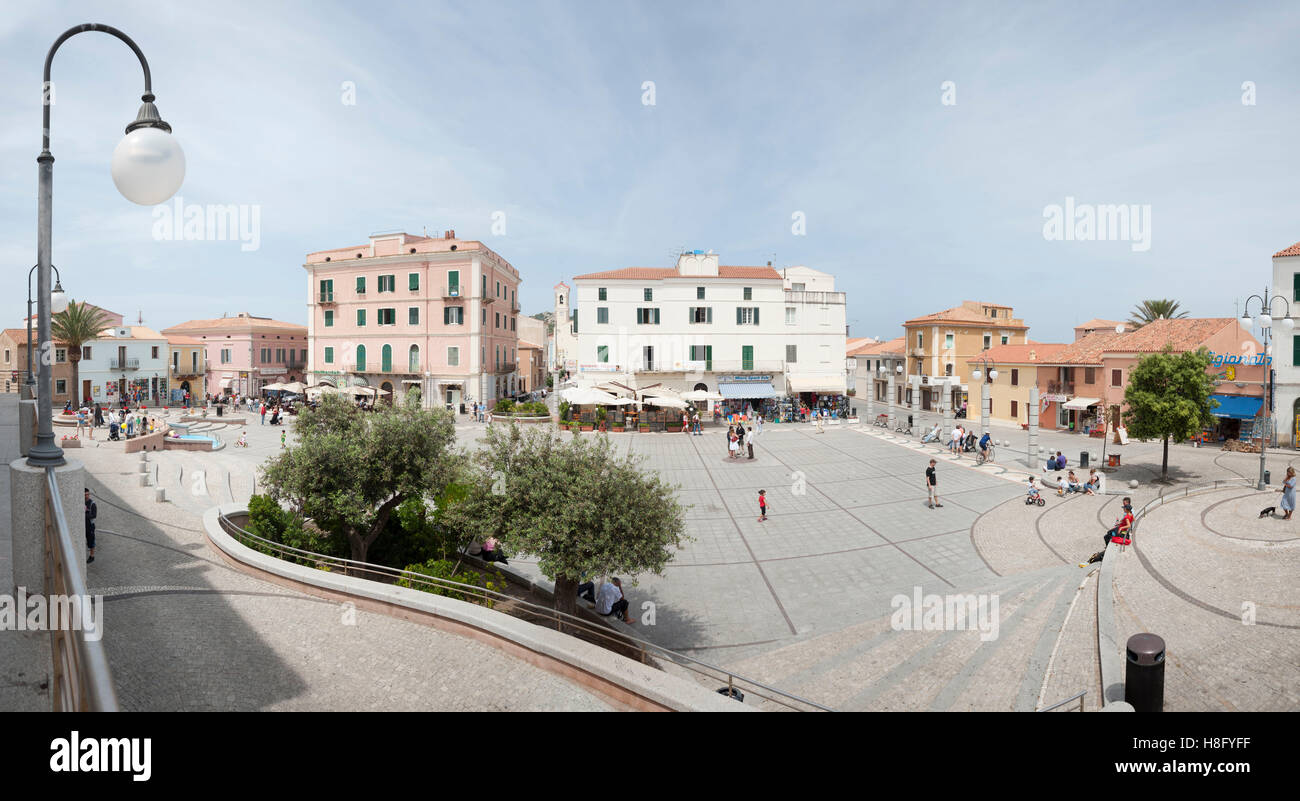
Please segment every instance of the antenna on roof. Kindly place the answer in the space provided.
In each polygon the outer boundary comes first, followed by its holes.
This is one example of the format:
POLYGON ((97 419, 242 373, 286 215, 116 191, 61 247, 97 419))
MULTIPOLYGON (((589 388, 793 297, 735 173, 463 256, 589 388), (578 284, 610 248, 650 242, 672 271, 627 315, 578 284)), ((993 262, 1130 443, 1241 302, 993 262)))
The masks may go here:
POLYGON ((142 310, 138 310, 138 320, 137 324, 142 325, 143 323, 142 310))

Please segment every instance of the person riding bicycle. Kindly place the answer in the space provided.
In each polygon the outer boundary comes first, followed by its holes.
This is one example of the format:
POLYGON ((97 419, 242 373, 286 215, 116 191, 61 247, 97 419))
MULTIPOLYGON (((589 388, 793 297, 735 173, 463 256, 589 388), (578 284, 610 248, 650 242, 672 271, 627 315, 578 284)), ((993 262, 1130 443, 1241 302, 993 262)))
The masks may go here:
POLYGON ((985 432, 979 440, 979 448, 981 456, 984 460, 988 460, 990 456, 990 452, 991 438, 988 432, 985 432))
POLYGON ((1040 499, 1040 493, 1038 487, 1036 486, 1034 477, 1030 476, 1028 480, 1028 493, 1027 493, 1029 501, 1036 502, 1040 499))

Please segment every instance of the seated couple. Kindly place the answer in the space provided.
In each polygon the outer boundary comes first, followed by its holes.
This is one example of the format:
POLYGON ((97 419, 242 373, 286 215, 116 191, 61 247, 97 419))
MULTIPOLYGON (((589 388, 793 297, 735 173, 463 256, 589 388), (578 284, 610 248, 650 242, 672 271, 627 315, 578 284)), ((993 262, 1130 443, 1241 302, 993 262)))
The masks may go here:
POLYGON ((585 582, 580 584, 577 589, 579 597, 584 599, 595 606, 596 611, 603 616, 615 615, 629 625, 635 623, 628 614, 629 603, 625 597, 621 588, 621 580, 614 576, 608 582, 602 584, 598 593, 595 590, 594 582, 585 582))

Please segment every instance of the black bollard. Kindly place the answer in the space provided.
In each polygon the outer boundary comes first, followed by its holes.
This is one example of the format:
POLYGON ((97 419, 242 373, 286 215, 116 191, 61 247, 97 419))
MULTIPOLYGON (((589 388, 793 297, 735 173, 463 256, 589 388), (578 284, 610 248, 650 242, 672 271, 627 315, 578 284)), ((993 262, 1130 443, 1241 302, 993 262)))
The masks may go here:
POLYGON ((1127 664, 1125 682, 1125 700, 1138 712, 1163 712, 1163 696, 1166 648, 1164 640, 1156 634, 1143 633, 1131 636, 1127 643, 1127 664))

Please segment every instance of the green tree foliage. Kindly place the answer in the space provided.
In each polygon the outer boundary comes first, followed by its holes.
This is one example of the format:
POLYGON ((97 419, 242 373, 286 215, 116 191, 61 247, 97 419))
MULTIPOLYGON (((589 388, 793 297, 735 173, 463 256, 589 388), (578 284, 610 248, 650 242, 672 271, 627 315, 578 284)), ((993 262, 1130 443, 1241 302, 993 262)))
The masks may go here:
MULTIPOLYGON (((79 362, 82 357, 82 350, 85 343, 95 340, 103 330, 112 326, 112 320, 105 311, 85 302, 70 301, 65 310, 51 317, 51 333, 56 342, 63 343, 67 349, 67 357, 71 366, 71 396, 73 410, 79 406, 79 394, 81 383, 79 377, 79 362)), ((34 354, 35 359, 40 354, 34 354)))
MULTIPOLYGON (((348 557, 350 549, 347 540, 341 535, 332 536, 307 523, 299 514, 285 509, 269 495, 255 495, 250 498, 247 531, 264 539, 296 549, 329 556, 348 557)), ((254 542, 245 542, 248 546, 268 554, 303 564, 312 564, 310 559, 289 558, 282 552, 254 542)))
POLYGON ((475 455, 467 498, 447 511, 455 526, 479 540, 495 535, 509 552, 534 555, 541 572, 555 582, 556 609, 572 613, 576 606, 576 589, 581 578, 609 574, 635 575, 646 572, 660 574, 675 550, 689 540, 684 533, 683 508, 676 499, 676 487, 664 483, 656 473, 641 471, 642 457, 618 457, 605 437, 563 439, 552 431, 533 429, 526 433, 517 425, 491 427, 475 455))
POLYGON ((1163 439, 1162 479, 1167 477, 1169 439, 1182 441, 1215 422, 1213 410, 1218 404, 1211 399, 1216 384, 1207 371, 1212 361, 1205 347, 1193 352, 1174 353, 1168 345, 1162 352, 1142 357, 1131 371, 1125 394, 1126 409, 1122 415, 1130 437, 1141 439, 1163 439))
MULTIPOLYGON (((404 569, 409 572, 429 577, 482 588, 504 594, 507 586, 505 576, 498 570, 489 569, 487 573, 481 573, 469 568, 459 573, 455 572, 456 563, 446 559, 431 559, 425 563, 407 564, 404 569)), ((425 583, 406 577, 397 580, 397 586, 416 589, 426 592, 482 605, 492 609, 499 600, 489 595, 475 593, 471 590, 462 590, 435 582, 425 583)))
POLYGON ((420 409, 418 395, 412 394, 402 405, 382 406, 370 413, 359 412, 351 403, 336 396, 325 395, 318 409, 304 409, 294 421, 298 444, 277 454, 263 469, 263 481, 273 498, 314 521, 322 530, 345 534, 353 560, 366 561, 371 546, 385 529, 395 510, 406 500, 440 496, 456 478, 464 460, 453 448, 455 437, 452 415, 441 409, 420 409))
POLYGON ((1184 318, 1188 316, 1187 311, 1179 311, 1180 304, 1176 301, 1169 299, 1148 299, 1135 306, 1127 326, 1134 330, 1158 319, 1165 319, 1184 318))

